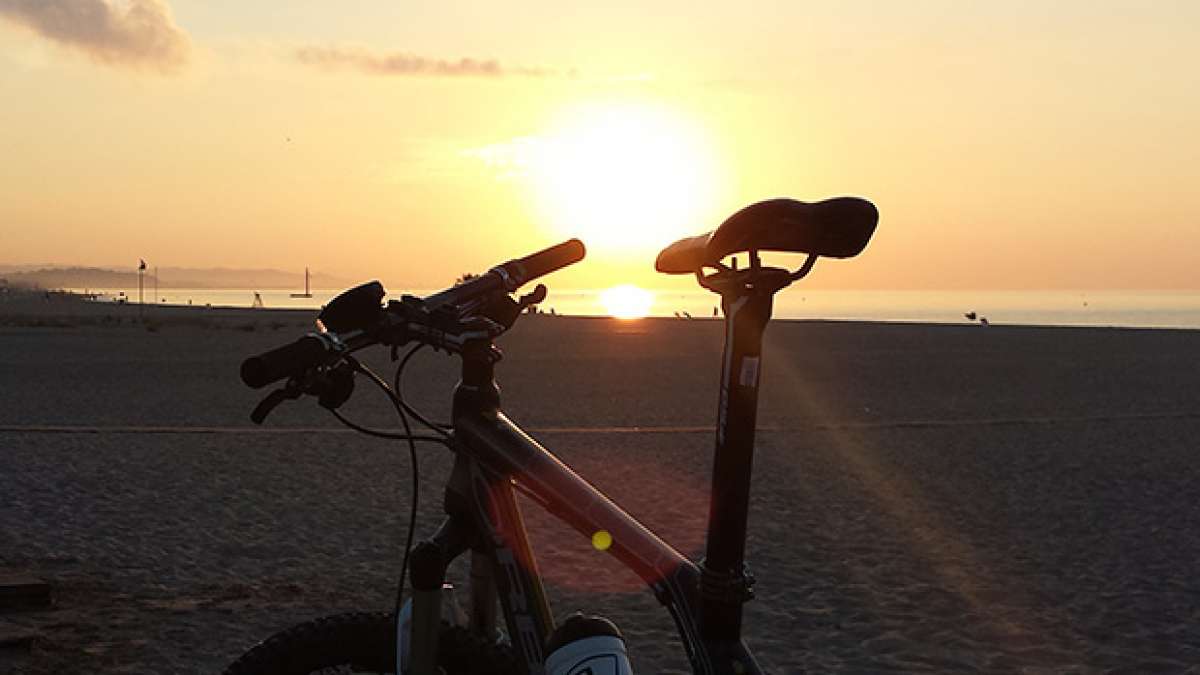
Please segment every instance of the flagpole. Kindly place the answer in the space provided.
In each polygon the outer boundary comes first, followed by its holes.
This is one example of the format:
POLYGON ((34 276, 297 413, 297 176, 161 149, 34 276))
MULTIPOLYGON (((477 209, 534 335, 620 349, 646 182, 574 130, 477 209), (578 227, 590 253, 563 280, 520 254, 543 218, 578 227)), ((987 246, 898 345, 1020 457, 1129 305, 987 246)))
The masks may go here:
POLYGON ((139 310, 139 319, 141 319, 144 311, 143 307, 144 299, 144 275, 146 267, 144 259, 139 259, 138 276, 139 298, 138 302, 139 310))

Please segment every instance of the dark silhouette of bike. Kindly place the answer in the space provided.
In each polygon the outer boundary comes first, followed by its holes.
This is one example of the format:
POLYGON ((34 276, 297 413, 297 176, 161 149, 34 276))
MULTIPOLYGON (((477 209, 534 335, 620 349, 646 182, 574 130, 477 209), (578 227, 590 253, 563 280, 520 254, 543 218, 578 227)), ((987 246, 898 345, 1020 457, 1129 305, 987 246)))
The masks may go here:
POLYGON ((406 570, 411 574, 412 600, 394 613, 352 613, 325 618, 293 627, 257 645, 228 668, 227 675, 333 672, 392 672, 417 673, 543 673, 546 641, 555 625, 516 499, 518 490, 587 537, 606 536, 607 551, 642 578, 673 619, 695 674, 745 675, 763 672, 742 640, 742 605, 751 598, 754 581, 744 562, 763 330, 770 319, 774 294, 810 273, 818 257, 849 258, 863 251, 877 225, 878 212, 869 201, 846 197, 811 203, 779 198, 754 204, 734 214, 710 233, 676 242, 659 253, 655 268, 667 274, 693 274, 701 286, 719 294, 726 324, 705 558, 691 561, 636 520, 523 431, 502 412, 493 368, 501 356, 492 341, 512 326, 526 308, 545 299, 544 285, 517 299, 510 295, 526 283, 584 258, 584 245, 576 239, 507 263, 426 298, 406 296, 383 303, 385 291, 377 281, 344 292, 320 312, 317 332, 244 362, 240 374, 247 385, 258 388, 284 380, 251 414, 257 423, 282 401, 310 394, 347 424, 365 433, 408 440, 440 442, 456 453, 445 493, 446 518, 433 536, 412 548, 411 533, 400 573, 400 595, 406 570), (433 424, 405 403, 399 392, 400 375, 409 357, 424 345, 461 357, 461 379, 454 391, 451 425, 433 424), (340 415, 338 408, 351 396, 356 376, 366 376, 389 395, 405 427, 404 435, 361 428, 340 415), (411 347, 397 369, 394 389, 356 360, 353 353, 374 345, 411 347), (469 609, 459 618, 444 589, 446 567, 457 557, 470 554, 469 609), (805 263, 795 271, 762 265, 759 250, 807 253, 805 263), (747 253, 749 265, 723 264, 726 257, 747 253), (412 433, 409 416, 430 429, 424 436, 412 433))

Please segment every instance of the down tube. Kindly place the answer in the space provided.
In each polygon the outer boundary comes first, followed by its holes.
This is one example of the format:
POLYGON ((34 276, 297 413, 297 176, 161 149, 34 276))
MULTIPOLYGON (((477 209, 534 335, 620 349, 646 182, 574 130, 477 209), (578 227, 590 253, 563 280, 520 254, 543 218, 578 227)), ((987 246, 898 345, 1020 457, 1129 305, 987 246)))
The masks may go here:
POLYGON ((688 656, 696 673, 714 673, 708 649, 702 643, 696 623, 699 572, 696 566, 679 552, 654 534, 525 433, 501 412, 494 416, 465 416, 455 421, 455 434, 484 465, 508 475, 519 476, 522 486, 531 491, 547 510, 589 538, 597 531, 604 530, 612 535, 612 543, 608 551, 647 583, 675 619, 688 656))

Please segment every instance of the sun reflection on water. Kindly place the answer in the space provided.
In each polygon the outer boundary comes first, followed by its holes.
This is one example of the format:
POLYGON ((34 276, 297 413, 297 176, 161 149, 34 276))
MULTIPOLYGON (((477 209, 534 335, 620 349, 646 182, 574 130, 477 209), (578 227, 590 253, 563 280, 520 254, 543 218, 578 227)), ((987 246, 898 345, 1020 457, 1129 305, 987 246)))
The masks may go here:
POLYGON ((606 289, 600 293, 599 298, 601 304, 609 315, 616 318, 626 320, 639 319, 645 317, 649 314, 654 301, 654 295, 649 291, 630 284, 625 284, 606 289))

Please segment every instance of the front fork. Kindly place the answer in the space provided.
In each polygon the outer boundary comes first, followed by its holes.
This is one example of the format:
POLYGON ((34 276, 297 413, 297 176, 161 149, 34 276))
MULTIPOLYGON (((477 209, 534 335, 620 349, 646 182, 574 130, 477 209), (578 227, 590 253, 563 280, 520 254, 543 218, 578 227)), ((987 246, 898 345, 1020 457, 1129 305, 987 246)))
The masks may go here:
POLYGON ((497 603, 505 608, 506 627, 513 646, 531 675, 542 673, 544 644, 554 625, 511 482, 507 479, 482 470, 474 461, 459 453, 446 492, 446 510, 449 515, 435 535, 412 550, 410 566, 413 590, 411 603, 409 641, 405 650, 403 631, 397 637, 399 673, 419 675, 436 675, 437 637, 443 620, 454 603, 445 587, 445 568, 458 556, 471 550, 470 614, 459 625, 468 625, 474 634, 489 640, 499 639, 497 603))
POLYGON ((470 614, 463 611, 453 585, 444 581, 446 564, 464 551, 457 550, 461 528, 454 519, 446 520, 433 538, 420 544, 413 550, 410 567, 414 587, 410 599, 404 604, 397 622, 397 673, 409 674, 437 673, 436 660, 440 627, 444 620, 453 625, 468 628, 472 633, 494 641, 502 637, 497 628, 497 588, 492 560, 484 553, 472 551, 470 561, 470 614))
POLYGON ((397 673, 405 674, 432 675, 438 672, 436 664, 439 631, 444 617, 459 625, 464 623, 452 586, 445 583, 446 565, 469 547, 468 530, 452 517, 446 520, 432 538, 422 542, 413 549, 409 566, 413 589, 411 597, 397 617, 397 652, 396 657, 397 673))

